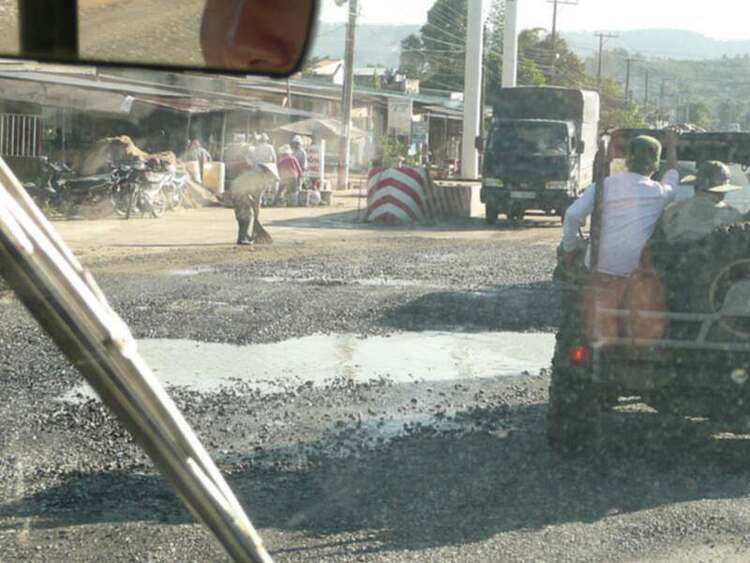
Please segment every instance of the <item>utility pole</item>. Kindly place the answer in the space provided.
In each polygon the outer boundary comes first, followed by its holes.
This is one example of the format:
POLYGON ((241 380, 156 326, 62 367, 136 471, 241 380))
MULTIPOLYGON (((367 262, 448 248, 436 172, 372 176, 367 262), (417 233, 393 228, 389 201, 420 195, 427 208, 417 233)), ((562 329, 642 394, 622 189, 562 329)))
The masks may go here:
POLYGON ((480 133, 480 124, 482 116, 482 109, 483 31, 483 8, 484 0, 468 0, 467 38, 466 43, 465 74, 464 107, 462 150, 462 178, 475 179, 479 177, 479 171, 478 152, 476 146, 476 139, 480 133))
POLYGON ((660 91, 659 102, 659 117, 661 121, 664 121, 664 103, 666 87, 666 84, 668 80, 667 78, 662 78, 660 91))
POLYGON ((356 31, 358 12, 358 0, 349 0, 349 16, 346 39, 344 68, 345 72, 343 90, 341 118, 342 131, 339 143, 338 189, 342 190, 348 188, 350 153, 351 119, 353 100, 354 72, 354 58, 356 31))
POLYGON ((553 4, 553 15, 551 39, 552 57, 552 70, 553 84, 556 80, 557 72, 557 27, 558 5, 578 5, 578 0, 548 0, 548 3, 553 4))
POLYGON ((607 39, 619 37, 619 35, 614 33, 603 32, 599 32, 595 34, 599 39, 598 71, 597 76, 598 91, 601 93, 602 76, 603 54, 604 44, 607 39))
POLYGON ((518 45, 518 4, 521 0, 506 0, 505 9, 504 43, 503 52, 502 87, 515 87, 517 83, 518 45))
POLYGON ((645 82, 644 105, 644 112, 648 113, 649 95, 649 72, 648 68, 645 72, 645 82))
POLYGON ((631 77, 631 65, 634 60, 633 58, 628 58, 626 61, 627 66, 626 69, 625 95, 626 100, 626 104, 630 105, 631 95, 630 85, 631 77))

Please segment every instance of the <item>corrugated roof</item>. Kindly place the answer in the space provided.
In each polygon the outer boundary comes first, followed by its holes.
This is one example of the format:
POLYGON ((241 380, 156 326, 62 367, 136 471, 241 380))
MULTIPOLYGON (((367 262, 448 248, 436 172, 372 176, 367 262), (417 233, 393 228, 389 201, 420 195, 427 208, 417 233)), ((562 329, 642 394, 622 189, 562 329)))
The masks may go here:
POLYGON ((29 81, 49 84, 107 91, 130 95, 157 96, 171 98, 189 98, 190 96, 159 88, 114 82, 76 76, 66 76, 48 73, 29 71, 8 71, 0 73, 0 78, 29 81))
MULTIPOLYGON (((438 106, 459 111, 464 110, 462 102, 439 96, 426 94, 409 94, 393 91, 357 86, 355 90, 355 97, 386 102, 388 98, 397 99, 409 99, 417 103, 438 106)), ((290 80, 293 96, 296 91, 300 95, 307 93, 317 93, 320 98, 335 100, 341 100, 341 86, 318 83, 306 80, 290 80)), ((253 78, 240 83, 239 88, 278 93, 286 92, 286 81, 275 81, 271 79, 253 78)))

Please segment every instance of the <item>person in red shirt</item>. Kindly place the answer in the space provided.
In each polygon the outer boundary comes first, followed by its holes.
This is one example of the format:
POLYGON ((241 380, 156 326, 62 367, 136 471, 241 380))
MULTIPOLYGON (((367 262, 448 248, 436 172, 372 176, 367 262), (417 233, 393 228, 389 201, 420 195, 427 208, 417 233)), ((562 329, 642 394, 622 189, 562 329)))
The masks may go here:
POLYGON ((282 197, 285 197, 288 205, 296 205, 298 198, 300 181, 304 174, 303 170, 289 145, 284 145, 279 150, 278 170, 281 182, 276 204, 278 205, 282 197))

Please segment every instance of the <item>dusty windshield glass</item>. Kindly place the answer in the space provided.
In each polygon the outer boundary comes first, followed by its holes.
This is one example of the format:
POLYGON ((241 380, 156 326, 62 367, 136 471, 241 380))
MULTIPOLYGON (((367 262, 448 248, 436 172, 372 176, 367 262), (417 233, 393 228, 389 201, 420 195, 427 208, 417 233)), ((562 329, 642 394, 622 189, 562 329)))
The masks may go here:
POLYGON ((492 131, 493 149, 499 152, 513 152, 532 155, 564 155, 568 153, 569 143, 566 124, 532 123, 509 124, 501 123, 492 131))
MULTIPOLYGON (((745 561, 750 361, 750 181, 750 113, 744 8, 722 0, 713 7, 634 2, 508 2, 443 0, 322 2, 314 44, 301 73, 285 79, 0 60, 0 155, 42 212, 95 277, 113 307, 130 326, 141 354, 206 446, 277 561, 745 561)), ((0 282, 0 449, 0 560, 226 561, 209 531, 198 525, 145 453, 31 317, 5 282, 0 282)), ((127 17, 144 2, 79 2, 97 50, 156 64, 175 53, 139 34, 156 32, 197 48, 199 5, 156 2, 148 18, 127 17)), ((11 25, 0 42, 17 37, 11 25)))

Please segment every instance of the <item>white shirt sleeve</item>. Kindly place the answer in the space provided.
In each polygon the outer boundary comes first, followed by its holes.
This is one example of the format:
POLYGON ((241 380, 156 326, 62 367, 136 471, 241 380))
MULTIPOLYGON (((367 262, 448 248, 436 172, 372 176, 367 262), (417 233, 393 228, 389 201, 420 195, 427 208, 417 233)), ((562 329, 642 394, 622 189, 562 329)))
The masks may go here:
POLYGON ((665 173, 662 179, 661 184, 664 186, 666 195, 669 203, 673 202, 676 197, 676 193, 675 188, 679 187, 680 179, 679 171, 675 169, 671 169, 665 173))
POLYGON ((564 252, 572 252, 577 248, 578 232, 585 222, 587 217, 593 212, 595 203, 596 185, 594 184, 587 189, 578 200, 569 207, 565 215, 563 227, 563 235, 562 244, 564 252))

